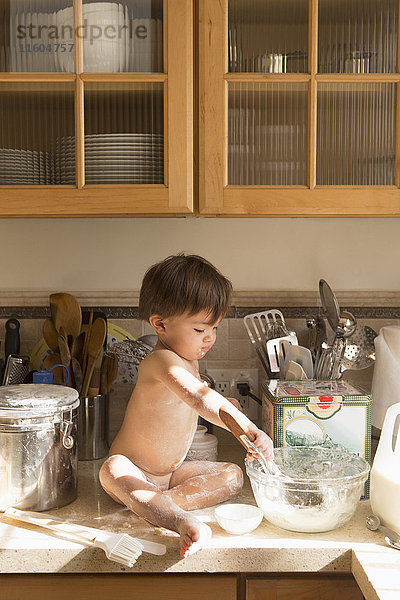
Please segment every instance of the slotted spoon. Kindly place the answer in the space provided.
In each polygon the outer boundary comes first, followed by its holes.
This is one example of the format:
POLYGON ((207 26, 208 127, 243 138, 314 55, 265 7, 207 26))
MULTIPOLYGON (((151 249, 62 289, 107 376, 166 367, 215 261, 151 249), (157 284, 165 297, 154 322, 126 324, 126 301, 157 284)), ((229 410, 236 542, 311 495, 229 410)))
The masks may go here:
POLYGON ((346 345, 342 362, 342 370, 361 370, 366 368, 373 364, 375 360, 375 350, 374 341, 378 334, 369 326, 361 325, 357 325, 355 332, 346 339, 346 345))

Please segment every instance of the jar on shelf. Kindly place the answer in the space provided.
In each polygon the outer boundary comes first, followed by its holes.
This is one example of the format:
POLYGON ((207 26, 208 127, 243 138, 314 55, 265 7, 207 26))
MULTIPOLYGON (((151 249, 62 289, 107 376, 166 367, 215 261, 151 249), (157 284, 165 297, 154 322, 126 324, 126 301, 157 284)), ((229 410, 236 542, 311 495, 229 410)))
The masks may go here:
POLYGON ((216 436, 207 433, 207 428, 203 425, 198 425, 192 444, 186 457, 187 461, 199 460, 216 461, 217 459, 217 453, 218 441, 216 436))

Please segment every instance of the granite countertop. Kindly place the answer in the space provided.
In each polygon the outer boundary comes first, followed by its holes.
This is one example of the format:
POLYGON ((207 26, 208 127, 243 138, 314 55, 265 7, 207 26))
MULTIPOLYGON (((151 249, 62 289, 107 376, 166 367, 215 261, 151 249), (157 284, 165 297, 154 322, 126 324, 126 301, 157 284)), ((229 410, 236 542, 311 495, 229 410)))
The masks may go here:
MULTIPOLYGON (((125 532, 137 537, 166 544, 167 552, 163 557, 143 553, 131 569, 108 560, 102 550, 62 540, 50 534, 44 534, 30 525, 14 527, 8 519, 0 523, 0 573, 217 573, 308 573, 312 572, 353 573, 365 597, 369 599, 393 600, 400 597, 400 552, 387 546, 381 533, 370 532, 365 525, 365 519, 371 512, 369 501, 361 501, 352 520, 341 528, 327 533, 315 534, 292 533, 275 527, 264 519, 260 526, 250 534, 239 536, 228 535, 215 521, 213 508, 192 512, 211 526, 213 537, 208 547, 185 559, 180 558, 177 534, 161 528, 155 528, 116 503, 104 493, 98 481, 98 472, 103 461, 79 461, 79 492, 77 500, 61 509, 49 511, 55 516, 77 523, 117 532, 125 532)), ((240 445, 220 445, 219 459, 233 461, 243 465, 244 452, 240 445)), ((255 504, 248 477, 242 491, 233 501, 255 504)))

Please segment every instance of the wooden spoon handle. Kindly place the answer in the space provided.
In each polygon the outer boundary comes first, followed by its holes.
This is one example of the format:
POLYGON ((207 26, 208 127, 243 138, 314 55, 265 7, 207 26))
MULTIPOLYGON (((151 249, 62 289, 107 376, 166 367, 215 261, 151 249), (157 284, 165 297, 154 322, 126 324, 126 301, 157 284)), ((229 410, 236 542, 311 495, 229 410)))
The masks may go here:
POLYGON ((222 421, 229 429, 239 442, 248 450, 251 448, 246 443, 244 437, 247 437, 251 442, 254 441, 255 436, 251 433, 247 431, 247 426, 248 422, 247 418, 243 416, 239 413, 238 417, 237 415, 233 416, 225 407, 221 407, 219 411, 219 416, 222 421))
POLYGON ((81 395, 84 397, 88 395, 88 391, 91 378, 93 373, 94 367, 96 360, 97 359, 90 356, 89 355, 88 359, 85 373, 82 386, 81 395))
POLYGON ((87 326, 85 338, 84 342, 82 362, 82 370, 85 374, 87 367, 88 346, 89 344, 91 331, 93 319, 93 310, 90 311, 89 321, 87 326))

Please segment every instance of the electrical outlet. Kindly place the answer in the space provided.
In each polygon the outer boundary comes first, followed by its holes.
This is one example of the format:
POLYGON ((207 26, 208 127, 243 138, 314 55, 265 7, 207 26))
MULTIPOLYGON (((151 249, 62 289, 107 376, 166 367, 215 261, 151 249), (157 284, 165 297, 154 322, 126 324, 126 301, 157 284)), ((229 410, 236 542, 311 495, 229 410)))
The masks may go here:
POLYGON ((230 393, 230 382, 228 381, 216 381, 215 388, 215 390, 225 397, 228 397, 230 393))
POLYGON ((257 369, 226 369, 222 370, 216 369, 207 369, 206 373, 212 377, 216 384, 215 390, 227 397, 231 397, 238 400, 244 413, 252 420, 258 420, 259 416, 259 406, 256 401, 248 396, 241 396, 237 387, 238 383, 248 383, 252 393, 259 397, 259 375, 257 369))

